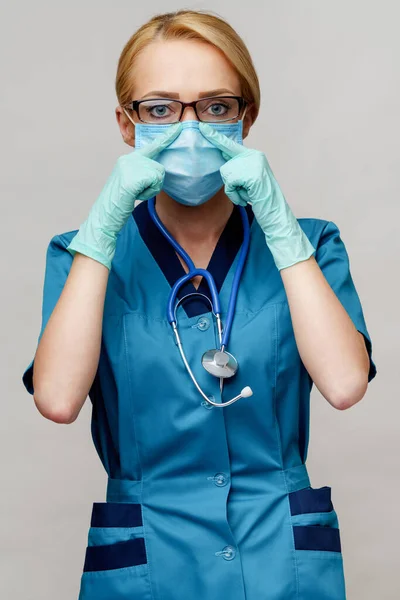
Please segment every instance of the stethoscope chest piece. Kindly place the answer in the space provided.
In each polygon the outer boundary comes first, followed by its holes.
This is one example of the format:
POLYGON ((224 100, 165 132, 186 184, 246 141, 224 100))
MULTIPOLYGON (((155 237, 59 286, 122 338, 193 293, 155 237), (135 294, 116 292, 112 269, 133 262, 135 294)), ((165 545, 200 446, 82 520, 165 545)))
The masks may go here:
POLYGON ((238 367, 238 363, 234 356, 225 350, 212 349, 204 353, 202 357, 202 366, 211 374, 220 378, 230 378, 236 374, 238 367))

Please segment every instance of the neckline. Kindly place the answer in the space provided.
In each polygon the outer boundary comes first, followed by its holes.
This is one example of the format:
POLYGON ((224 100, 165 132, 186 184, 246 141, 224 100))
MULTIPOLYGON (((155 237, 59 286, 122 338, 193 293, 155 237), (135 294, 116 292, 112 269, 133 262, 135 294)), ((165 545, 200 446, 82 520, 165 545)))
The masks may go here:
MULTIPOLYGON (((184 275, 185 271, 174 249, 151 219, 146 201, 142 201, 134 209, 132 214, 137 225, 140 236, 171 287, 175 284, 176 280, 184 275)), ((207 269, 214 278, 218 293, 219 293, 243 241, 243 228, 239 208, 236 204, 219 238, 209 262, 207 269)), ((191 296, 182 303, 182 307, 189 318, 202 315, 210 311, 210 303, 199 296, 191 296)), ((189 294, 194 293, 203 294, 210 299, 209 288, 203 277, 197 290, 190 280, 179 290, 178 300, 189 294)), ((254 217, 251 206, 247 205, 246 210, 250 226, 254 217)))

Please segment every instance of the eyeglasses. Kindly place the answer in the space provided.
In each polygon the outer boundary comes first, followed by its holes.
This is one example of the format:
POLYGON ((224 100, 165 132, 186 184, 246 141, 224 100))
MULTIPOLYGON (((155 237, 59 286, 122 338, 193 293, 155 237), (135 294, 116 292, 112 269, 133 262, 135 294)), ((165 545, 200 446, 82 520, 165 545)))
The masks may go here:
POLYGON ((238 117, 247 103, 242 97, 236 96, 215 96, 213 97, 203 98, 192 102, 186 103, 179 100, 164 98, 148 99, 130 102, 126 107, 136 112, 140 121, 147 123, 156 124, 165 123, 169 124, 179 122, 186 107, 193 107, 196 115, 199 120, 205 122, 222 122, 229 121, 238 117))

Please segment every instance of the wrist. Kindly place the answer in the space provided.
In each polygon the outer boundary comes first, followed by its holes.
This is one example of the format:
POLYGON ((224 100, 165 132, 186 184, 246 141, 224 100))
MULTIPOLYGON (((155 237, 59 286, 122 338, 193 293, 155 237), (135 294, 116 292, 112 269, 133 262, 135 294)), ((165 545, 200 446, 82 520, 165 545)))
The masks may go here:
POLYGON ((297 263, 309 259, 316 251, 306 235, 299 225, 299 231, 294 232, 289 235, 280 237, 272 236, 265 235, 266 242, 271 252, 276 266, 278 270, 292 266, 297 263))
POLYGON ((67 249, 73 257, 77 251, 99 262, 105 266, 110 270, 116 247, 116 239, 112 236, 107 235, 100 231, 94 232, 92 228, 88 231, 84 223, 71 241, 67 249))

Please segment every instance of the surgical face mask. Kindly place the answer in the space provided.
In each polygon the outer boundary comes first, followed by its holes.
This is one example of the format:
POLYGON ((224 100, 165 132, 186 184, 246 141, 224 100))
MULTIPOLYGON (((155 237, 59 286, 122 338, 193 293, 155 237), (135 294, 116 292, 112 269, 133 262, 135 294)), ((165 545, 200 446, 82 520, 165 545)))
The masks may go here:
MULTIPOLYGON (((195 206, 203 204, 216 194, 223 185, 219 169, 226 161, 223 157, 221 151, 217 148, 202 135, 199 128, 199 121, 195 120, 182 121, 182 130, 178 137, 154 159, 165 167, 165 175, 163 189, 169 196, 179 203, 189 206, 195 206)), ((158 136, 163 135, 170 124, 164 124, 156 125, 140 123, 135 123, 135 147, 139 148, 154 140, 158 136)), ((243 144, 242 133, 243 120, 232 123, 210 123, 208 124, 239 144, 243 144)))

